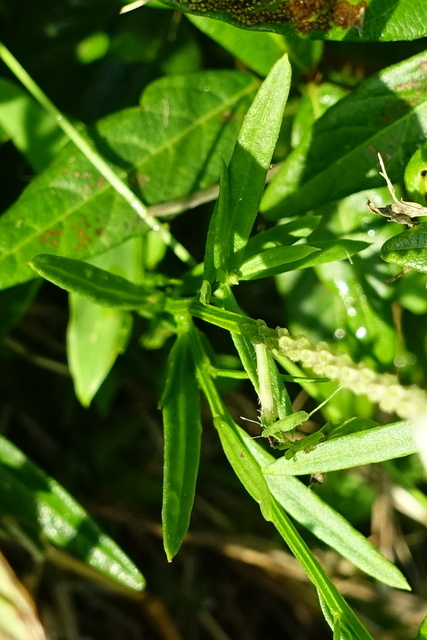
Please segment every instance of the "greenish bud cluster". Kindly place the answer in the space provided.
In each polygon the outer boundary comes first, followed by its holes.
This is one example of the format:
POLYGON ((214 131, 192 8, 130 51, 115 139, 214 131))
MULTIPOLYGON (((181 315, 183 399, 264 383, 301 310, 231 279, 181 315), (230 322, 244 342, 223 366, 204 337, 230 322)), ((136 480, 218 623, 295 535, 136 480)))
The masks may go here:
POLYGON ((389 374, 378 374, 366 365, 354 363, 347 354, 336 355, 331 352, 329 347, 324 341, 313 346, 305 335, 292 337, 285 328, 269 329, 262 320, 258 320, 254 333, 258 328, 257 335, 252 338, 255 343, 264 342, 268 349, 273 350, 295 362, 300 362, 303 366, 312 370, 316 375, 336 380, 341 386, 350 390, 357 395, 365 395, 373 402, 377 403, 382 410, 388 413, 394 413, 404 419, 414 419, 422 415, 427 415, 427 393, 416 386, 405 387, 400 384, 396 376, 389 374))

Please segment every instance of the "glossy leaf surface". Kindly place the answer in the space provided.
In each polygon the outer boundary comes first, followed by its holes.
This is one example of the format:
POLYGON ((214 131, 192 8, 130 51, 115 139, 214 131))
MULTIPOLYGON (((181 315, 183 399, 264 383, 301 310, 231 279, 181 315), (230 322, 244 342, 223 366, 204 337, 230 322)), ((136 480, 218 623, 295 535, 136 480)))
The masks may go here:
POLYGON ((136 567, 111 539, 102 532, 78 503, 56 481, 49 477, 8 440, 2 437, 0 441, 0 475, 2 488, 1 513, 2 518, 12 518, 38 546, 45 541, 74 556, 97 571, 122 584, 133 589, 140 590, 144 587, 144 579, 136 567))

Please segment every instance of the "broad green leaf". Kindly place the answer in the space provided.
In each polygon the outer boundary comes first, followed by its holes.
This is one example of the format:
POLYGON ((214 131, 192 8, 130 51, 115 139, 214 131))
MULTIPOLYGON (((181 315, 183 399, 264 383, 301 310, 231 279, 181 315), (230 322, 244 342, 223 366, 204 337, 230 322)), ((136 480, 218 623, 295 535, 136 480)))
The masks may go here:
POLYGON ((169 562, 176 555, 188 530, 194 499, 200 454, 201 432, 199 390, 187 332, 182 328, 168 358, 166 383, 161 401, 164 429, 164 470, 162 515, 164 548, 169 562))
MULTIPOLYGON (((378 580, 395 588, 409 589, 408 583, 400 571, 387 559, 358 531, 342 516, 326 503, 310 488, 305 485, 298 479, 291 476, 265 474, 264 476, 273 495, 280 505, 298 522, 306 528, 314 535, 349 560, 360 569, 378 580)), ((274 457, 253 440, 248 440, 247 444, 252 454, 258 461, 261 467, 265 467, 274 461, 274 457)))
POLYGON ((383 185, 383 179, 379 174, 377 155, 380 151, 385 160, 390 179, 395 182, 402 177, 404 167, 415 147, 427 137, 427 75, 424 68, 427 63, 427 53, 425 52, 389 68, 363 82, 354 93, 341 100, 316 121, 312 130, 295 150, 286 159, 281 170, 267 189, 262 204, 262 210, 268 217, 276 218, 301 214, 361 190, 383 185), (383 109, 387 103, 387 114, 383 109))
POLYGON ((308 70, 320 60, 323 49, 322 43, 304 41, 294 38, 285 38, 279 35, 267 32, 241 30, 225 22, 191 15, 188 19, 199 29, 219 44, 251 69, 262 76, 266 76, 273 65, 284 53, 288 53, 291 62, 298 68, 308 70))
POLYGON ((56 122, 22 89, 4 78, 0 78, 0 126, 5 130, 15 146, 24 156, 35 170, 39 172, 47 166, 64 145, 66 141, 63 133, 59 128, 56 122))
POLYGON ((342 88, 330 83, 323 83, 319 84, 311 83, 306 85, 305 90, 305 95, 299 106, 292 125, 292 147, 296 147, 302 142, 308 131, 310 131, 315 121, 321 117, 324 113, 349 93, 342 88))
POLYGON ((393 263, 405 268, 411 268, 420 272, 427 272, 427 224, 424 223, 407 230, 391 238, 385 242, 381 249, 381 257, 387 262, 393 263))
POLYGON ((418 448, 415 438, 413 425, 409 422, 403 421, 358 432, 320 443, 311 451, 299 451, 291 459, 281 458, 264 469, 265 474, 284 475, 298 475, 325 472, 379 462, 409 455, 417 452, 418 448))
POLYGON ((276 62, 258 92, 244 119, 228 168, 223 170, 221 188, 218 203, 210 224, 206 250, 204 279, 210 282, 221 280, 239 264, 239 257, 232 255, 243 250, 247 242, 255 220, 264 188, 267 173, 278 137, 289 90, 291 71, 288 59, 284 56, 276 62))
POLYGON ((0 555, 0 639, 5 640, 47 640, 37 614, 35 605, 29 594, 10 567, 3 555, 0 555))
POLYGON ((353 3, 348 0, 330 3, 325 0, 314 3, 306 3, 302 6, 300 0, 279 0, 273 3, 269 0, 257 0, 256 2, 244 3, 240 0, 182 0, 163 0, 166 4, 182 11, 219 19, 236 26, 264 31, 271 31, 285 35, 296 34, 300 37, 331 40, 378 41, 412 40, 426 35, 427 7, 413 0, 401 0, 390 8, 390 0, 365 0, 353 3))
POLYGON ((136 309, 144 316, 151 317, 161 310, 164 302, 164 295, 152 288, 134 284, 125 279, 82 261, 46 254, 40 254, 29 263, 36 273, 69 292, 76 293, 99 305, 131 310, 136 309))
POLYGON ((84 510, 61 485, 47 475, 27 458, 23 453, 4 437, 0 437, 0 477, 2 489, 0 511, 2 520, 16 522, 36 546, 51 544, 70 555, 75 557, 103 575, 132 589, 139 590, 144 588, 145 581, 136 567, 112 540, 101 531, 84 510))
POLYGON ((251 280, 278 274, 288 271, 311 267, 339 260, 345 260, 369 246, 369 244, 361 241, 350 240, 320 241, 309 239, 310 245, 295 245, 288 247, 275 247, 267 250, 245 261, 239 271, 239 277, 244 280, 251 280))
POLYGON ((251 70, 263 76, 267 75, 273 65, 287 50, 284 38, 271 33, 267 33, 244 31, 224 22, 196 16, 188 16, 190 21, 201 31, 223 47, 238 59, 245 63, 251 70))
MULTIPOLYGON (((184 196, 193 191, 212 185, 219 178, 220 154, 228 161, 244 113, 258 81, 247 74, 229 71, 218 71, 163 78, 151 84, 143 95, 141 105, 107 117, 88 130, 87 134, 97 149, 113 167, 147 203, 153 204, 184 196)), ((83 258, 98 254, 128 238, 140 234, 144 224, 131 208, 94 169, 88 160, 70 144, 43 173, 28 186, 21 197, 0 219, 0 288, 5 288, 32 278, 33 274, 25 263, 40 252, 83 258)))
MULTIPOLYGON (((107 308, 93 303, 80 295, 71 293, 69 298, 70 316, 67 331, 67 357, 77 397, 83 406, 88 406, 112 367, 118 355, 125 350, 132 328, 132 318, 129 312, 115 307, 107 308)), ((92 259, 91 264, 104 268, 109 272, 123 276, 133 283, 141 278, 141 238, 133 238, 92 259)))

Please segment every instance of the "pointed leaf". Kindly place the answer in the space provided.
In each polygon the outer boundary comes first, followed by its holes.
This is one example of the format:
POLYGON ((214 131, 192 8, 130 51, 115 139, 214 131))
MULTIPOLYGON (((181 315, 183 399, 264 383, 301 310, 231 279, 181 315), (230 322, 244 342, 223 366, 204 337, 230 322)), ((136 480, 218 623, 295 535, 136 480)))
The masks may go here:
POLYGON ((141 285, 136 285, 125 279, 82 261, 46 254, 40 254, 29 263, 35 272, 67 291, 79 294, 99 305, 132 310, 137 309, 143 315, 151 317, 162 308, 164 297, 162 293, 141 285))
POLYGON ((290 263, 292 270, 294 264, 310 255, 319 251, 316 247, 312 247, 307 245, 292 245, 294 246, 275 247, 267 250, 245 261, 241 266, 239 270, 239 278, 243 280, 252 280, 269 276, 284 272, 290 263))
POLYGON ((193 361, 186 332, 179 334, 168 358, 167 369, 168 374, 161 402, 164 427, 164 469, 162 514, 164 547, 169 562, 176 555, 188 530, 194 499, 200 453, 201 431, 199 390, 193 361))
POLYGON ((409 455, 418 452, 418 447, 415 439, 413 423, 404 421, 361 431, 320 443, 311 451, 300 450, 290 459, 286 459, 284 456, 264 469, 265 474, 284 475, 298 475, 325 472, 379 462, 409 455))
POLYGON ((293 245, 289 247, 273 247, 244 262, 239 272, 239 276, 244 280, 252 280, 298 269, 311 267, 339 260, 345 260, 369 246, 369 244, 361 241, 335 239, 334 241, 313 241, 314 246, 306 245, 293 245))
MULTIPOLYGON (((265 474, 264 476, 273 495, 279 503, 295 520, 301 524, 317 537, 350 561, 364 572, 378 580, 395 588, 409 589, 408 583, 400 571, 387 559, 358 531, 342 516, 320 498, 314 491, 292 476, 265 474)), ((253 440, 253 444, 249 443, 249 448, 262 468, 274 461, 274 457, 253 440)))
POLYGON ((264 188, 266 176, 278 137, 289 90, 291 73, 289 62, 286 55, 274 65, 258 92, 243 121, 228 169, 223 169, 220 193, 215 212, 210 224, 205 262, 205 280, 212 282, 216 279, 221 280, 237 267, 240 259, 236 253, 242 251, 246 245, 256 217, 264 188), (219 274, 215 276, 217 269, 219 274))
POLYGON ((101 531, 84 510, 61 485, 47 475, 27 458, 23 453, 4 437, 0 437, 0 478, 2 489, 0 512, 2 518, 13 519, 27 534, 36 546, 46 541, 80 560, 99 572, 132 589, 141 590, 146 582, 136 567, 112 540, 101 531))

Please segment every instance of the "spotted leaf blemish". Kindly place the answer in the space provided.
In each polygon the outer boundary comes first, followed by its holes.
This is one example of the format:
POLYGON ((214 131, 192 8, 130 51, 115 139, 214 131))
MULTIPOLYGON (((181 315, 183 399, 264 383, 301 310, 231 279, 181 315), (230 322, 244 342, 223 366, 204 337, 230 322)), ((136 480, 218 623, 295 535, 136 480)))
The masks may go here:
POLYGON ((223 11, 236 21, 249 27, 266 23, 275 24, 289 23, 296 32, 306 35, 313 31, 321 31, 326 32, 335 27, 346 29, 354 27, 358 29, 360 35, 363 28, 364 15, 368 6, 366 0, 354 4, 347 0, 189 0, 181 0, 180 4, 185 6, 189 11, 203 13, 223 11))

